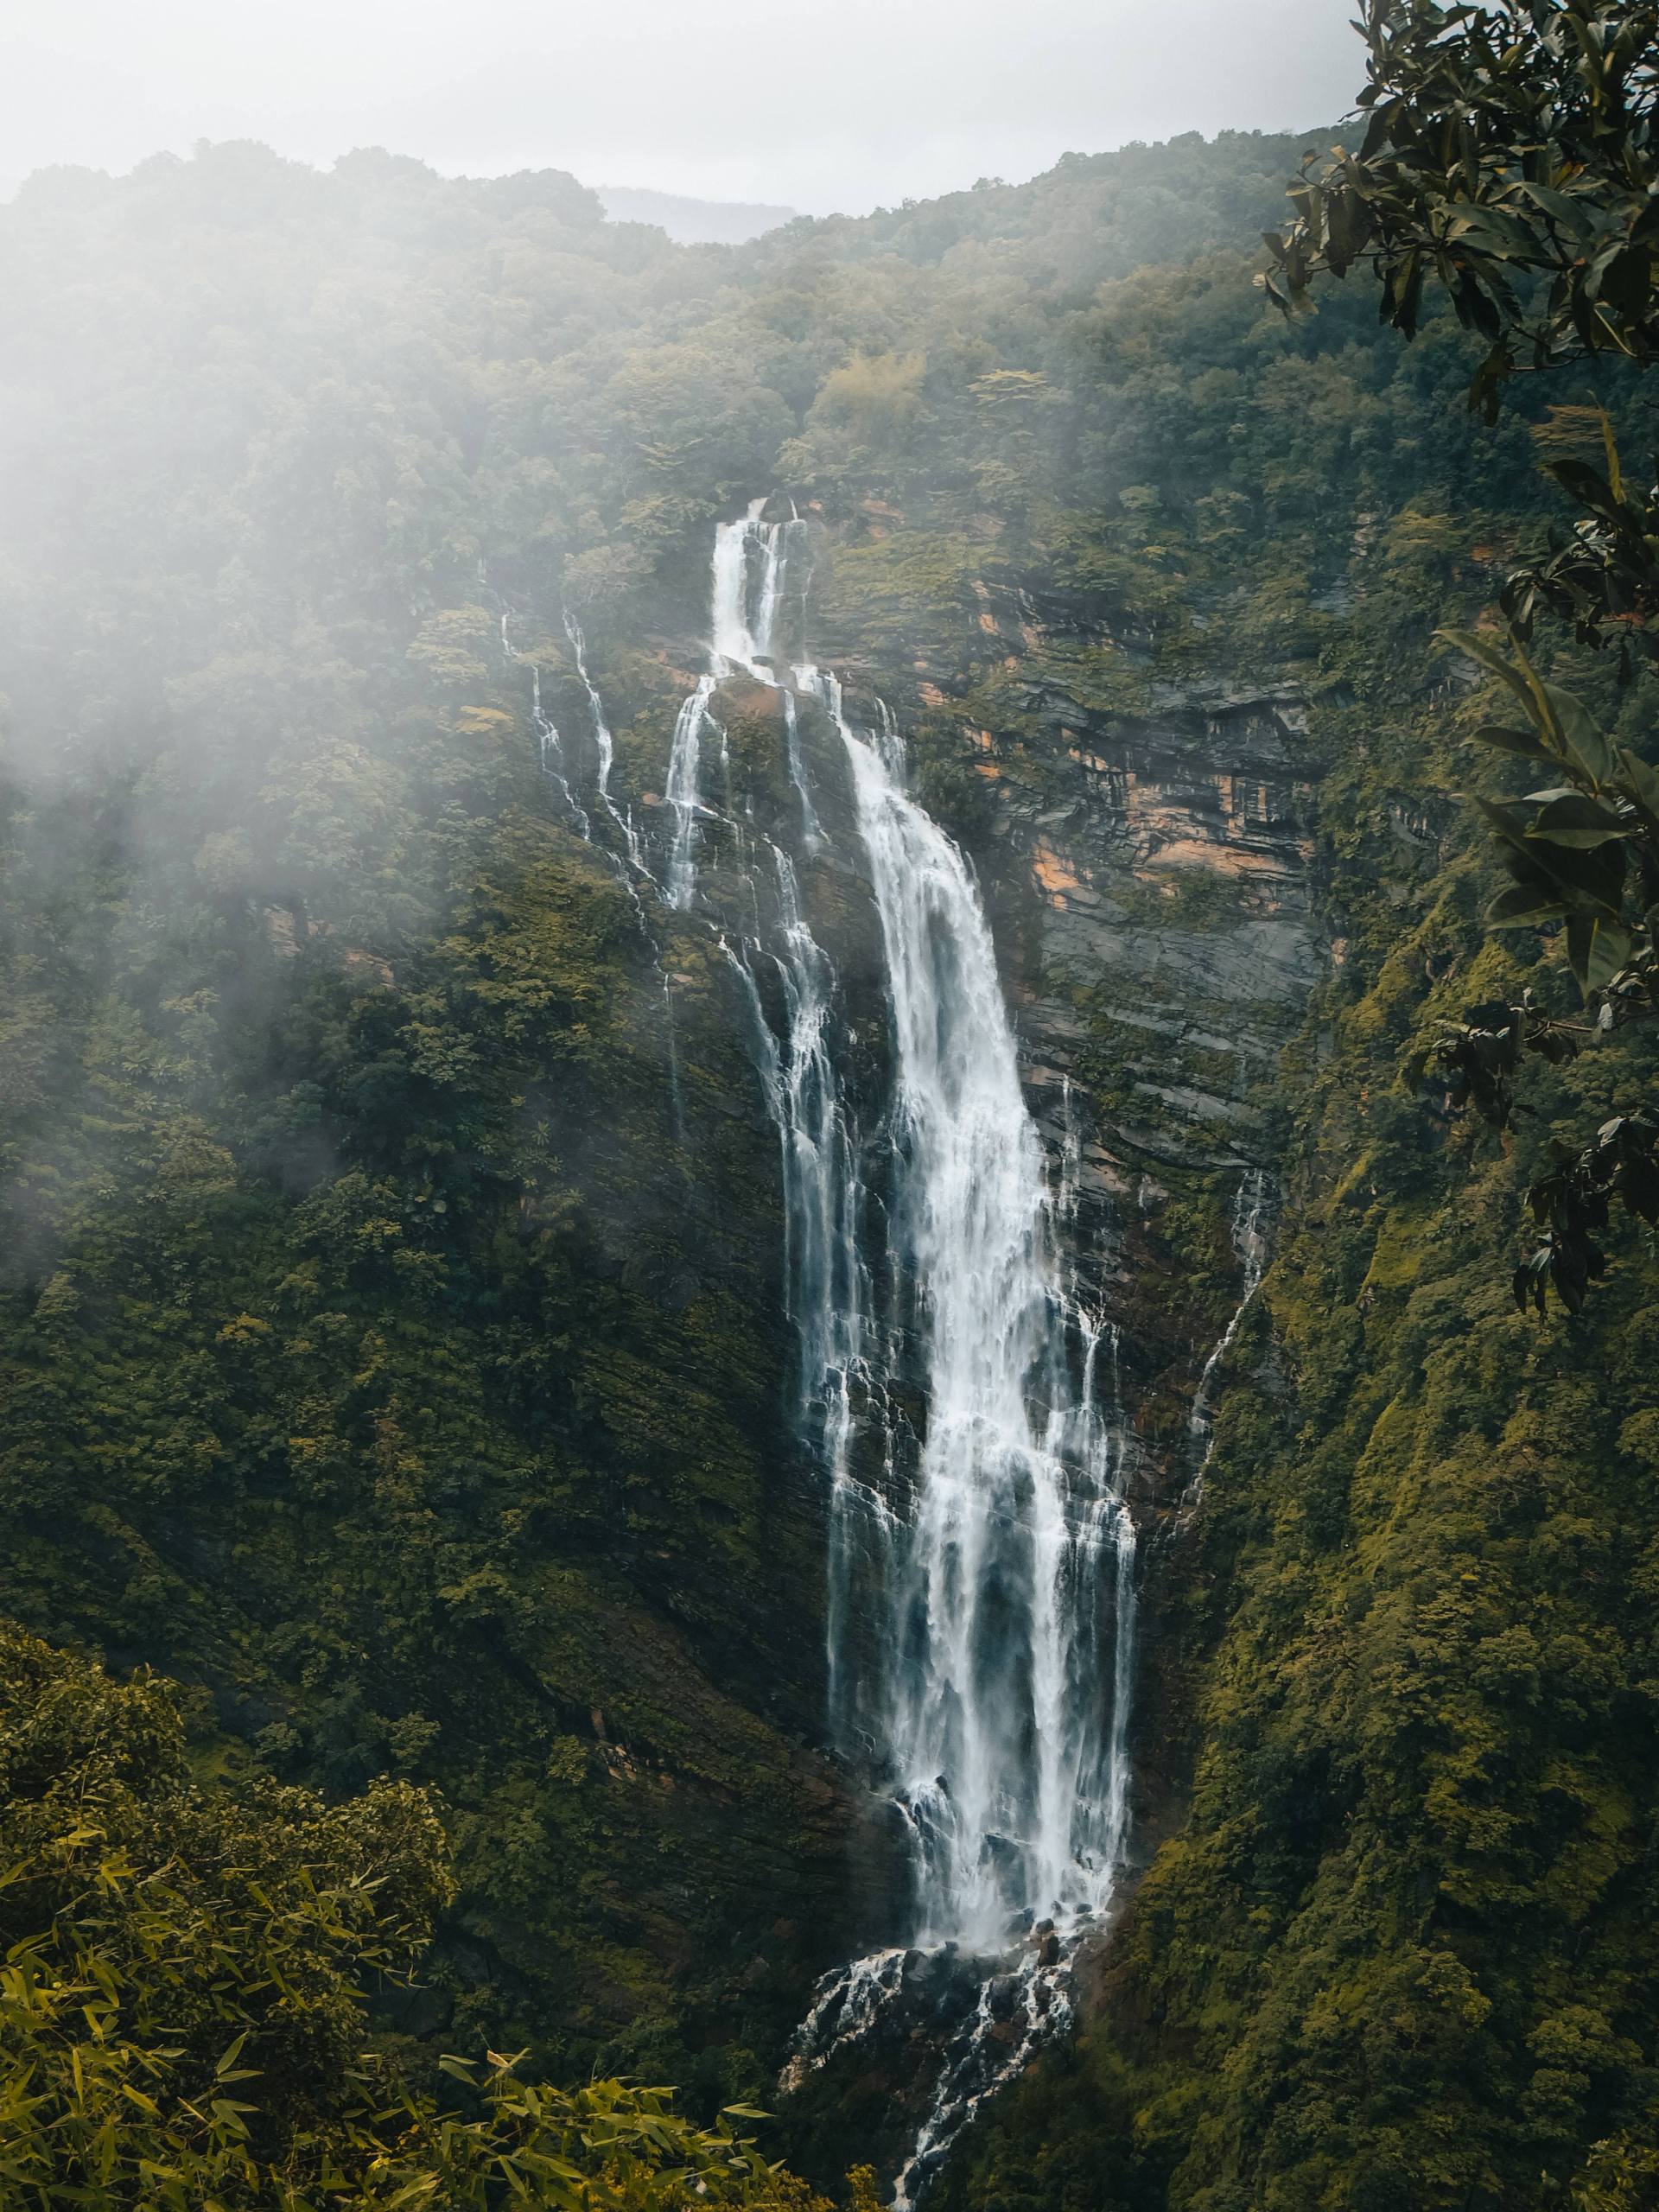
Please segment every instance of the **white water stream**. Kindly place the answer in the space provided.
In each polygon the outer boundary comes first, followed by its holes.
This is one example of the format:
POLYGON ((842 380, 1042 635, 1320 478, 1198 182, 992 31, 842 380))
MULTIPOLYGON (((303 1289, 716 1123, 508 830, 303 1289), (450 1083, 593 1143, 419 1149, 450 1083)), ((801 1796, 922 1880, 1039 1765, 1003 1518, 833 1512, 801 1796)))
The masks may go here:
POLYGON ((620 813, 610 792, 610 780, 614 763, 614 743, 599 692, 589 674, 585 658, 585 643, 582 627, 567 609, 563 615, 563 628, 573 652, 577 675, 588 699, 596 757, 596 797, 623 837, 628 863, 632 869, 643 873, 645 866, 639 837, 630 815, 620 813))
POLYGON ((1075 1937, 1107 1908, 1123 1857, 1129 1808, 1128 1732, 1134 1660, 1135 1536, 1125 1500, 1115 1335, 1081 1309, 1062 1247, 1076 1210, 1069 1155, 1052 1191, 1042 1144, 1027 1106, 987 917, 963 855, 904 788, 903 745, 884 707, 872 732, 854 724, 836 677, 807 663, 780 669, 778 632, 802 524, 765 523, 761 502, 715 532, 708 667, 677 717, 665 794, 673 815, 664 888, 673 906, 694 903, 706 733, 717 687, 737 671, 782 689, 787 760, 809 858, 826 841, 803 762, 798 698, 821 707, 840 734, 886 958, 893 1088, 880 1133, 861 1142, 848 1101, 835 976, 806 920, 793 861, 770 845, 776 944, 726 945, 753 1025, 755 1061, 782 1153, 790 1300, 799 1345, 798 1409, 830 1481, 829 1671, 835 1733, 896 1808, 910 1838, 914 1886, 910 1941, 826 1976, 790 2071, 798 2082, 839 2048, 868 2036, 924 1962, 957 1950, 979 1961, 977 2005, 941 2060, 932 2107, 898 2190, 906 2204, 979 2102, 1069 2013, 1067 1959, 1075 1937), (887 1411, 897 1387, 923 1407, 920 1440, 898 1440, 887 1411), (769 1022, 759 980, 774 961, 784 1020, 769 1022))
POLYGON ((1212 1390, 1219 1369, 1262 1283, 1268 1256, 1268 1182, 1263 1170, 1251 1167, 1242 1175, 1230 1220, 1230 1240, 1241 1272, 1241 1296, 1223 1332, 1205 1361, 1189 1412, 1188 1436, 1196 1464, 1185 1501, 1189 1507, 1198 1502, 1213 1451, 1212 1390))
POLYGON ((591 835, 588 817, 572 791, 566 770, 562 738, 556 724, 543 705, 541 667, 534 656, 523 653, 511 641, 509 611, 503 606, 499 617, 499 639, 505 658, 511 663, 528 663, 531 672, 532 721, 537 733, 538 754, 542 769, 560 791, 582 837, 591 835))
MULTIPOLYGON (((887 956, 896 1062, 890 1217, 909 1293, 927 1418, 909 1517, 870 1527, 860 1489, 832 1500, 832 1544, 851 1554, 836 1580, 849 1592, 885 1589, 873 1671, 853 1719, 873 1733, 916 1840, 918 1940, 1000 1950, 1027 1916, 1070 1922, 1103 1909, 1122 1854, 1128 1783, 1112 1770, 1129 1687, 1116 1659, 1120 1552, 1133 1564, 1133 1526, 1116 1490, 1116 1437, 1081 1386, 1096 1384, 1097 1341, 1066 1298, 1042 1146, 1026 1105, 989 930, 960 851, 900 786, 880 752, 850 726, 834 682, 803 667, 797 678, 835 717, 846 746, 887 956)), ((831 1637, 851 1640, 852 1623, 831 1621, 831 1637)))
MULTIPOLYGON (((697 829, 705 810, 701 790, 703 735, 713 724, 709 704, 717 686, 739 670, 760 682, 774 683, 772 659, 776 629, 784 602, 790 555, 803 526, 796 520, 767 525, 762 519, 765 497, 753 500, 742 519, 716 525, 712 567, 707 670, 680 709, 672 739, 664 796, 675 818, 665 890, 670 904, 683 909, 690 905, 695 878, 697 829)), ((791 741, 791 765, 798 752, 791 741)))

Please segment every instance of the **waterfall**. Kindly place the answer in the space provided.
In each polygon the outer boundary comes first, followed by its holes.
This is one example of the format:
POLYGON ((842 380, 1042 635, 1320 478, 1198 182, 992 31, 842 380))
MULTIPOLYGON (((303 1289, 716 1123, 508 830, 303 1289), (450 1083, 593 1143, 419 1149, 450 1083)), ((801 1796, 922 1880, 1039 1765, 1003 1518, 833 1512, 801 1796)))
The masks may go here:
POLYGON ((584 636, 580 626, 567 608, 563 614, 563 627, 574 655, 577 674, 588 702, 597 763, 595 789, 600 802, 623 837, 629 866, 643 873, 645 865, 631 814, 626 818, 618 810, 608 789, 614 760, 614 741, 604 713, 601 699, 587 668, 584 636))
POLYGON ((673 734, 664 798, 674 817, 664 893, 671 906, 683 910, 690 906, 695 880, 695 832, 701 804, 699 787, 702 735, 708 716, 709 702, 719 679, 714 672, 706 673, 680 707, 673 734))
POLYGON ((914 1891, 909 1939, 826 1975, 785 2077, 794 2087, 838 2050, 866 2040, 924 1990, 937 2018, 942 1987, 961 1997, 896 2202, 911 2204, 981 2101, 1071 2016, 1070 1961, 1077 1940, 1109 1905, 1129 1822, 1128 1737, 1135 1649, 1136 1536, 1127 1503, 1116 1330, 1086 1308, 1066 1246, 1077 1235, 1080 1147, 1068 1116, 1057 1187, 1025 1097, 988 923, 964 855, 906 791, 904 743, 884 705, 869 731, 855 725, 837 677, 808 662, 780 667, 777 638, 799 523, 765 524, 760 502, 715 533, 707 668, 677 718, 666 792, 673 817, 665 889, 671 905, 694 904, 705 741, 718 684, 739 670, 781 690, 785 753, 809 857, 827 841, 807 784, 798 700, 823 709, 840 738, 883 945, 893 1083, 879 1128, 860 1133, 846 1084, 848 1039, 831 963, 810 928, 793 860, 769 840, 770 869, 747 877, 756 933, 720 946, 735 977, 763 1098, 779 1143, 789 1307, 798 1345, 795 1412, 828 1479, 828 1689, 836 1738, 890 1802, 910 1843, 914 1891), (890 1410, 900 1400, 918 1413, 918 1436, 890 1410))
POLYGON ((543 701, 540 664, 532 658, 519 652, 511 640, 509 612, 503 606, 499 620, 499 637, 504 656, 511 664, 528 661, 531 671, 532 721, 537 733, 539 760, 543 772, 557 786, 583 839, 590 836, 588 819, 572 792, 564 767, 562 741, 556 724, 545 710, 543 701))
POLYGON ((801 809, 803 843, 809 856, 816 853, 823 842, 823 833, 807 783, 799 741, 798 712, 794 691, 785 689, 782 693, 787 761, 792 786, 796 791, 801 809))
POLYGON ((1198 1462, 1187 1493, 1187 1503, 1195 1503, 1213 1451, 1211 1399, 1215 1378, 1262 1280, 1267 1261, 1267 1179, 1262 1168, 1251 1168, 1241 1177, 1230 1224, 1230 1242, 1241 1271, 1241 1295, 1222 1334, 1211 1351, 1203 1367, 1189 1414, 1188 1434, 1191 1449, 1198 1462))
MULTIPOLYGON (((798 518, 769 525, 761 519, 766 499, 753 499, 742 519, 716 525, 710 593, 710 628, 706 671, 679 710, 672 739, 664 796, 674 817, 665 891, 671 906, 683 909, 690 906, 695 882, 696 827, 704 810, 700 782, 703 732, 712 725, 709 702, 720 683, 738 671, 772 684, 774 645, 790 563, 803 528, 798 518)), ((811 805, 803 781, 798 785, 808 813, 811 805)), ((791 746, 791 764, 799 755, 791 746)))
MULTIPOLYGON (((883 749, 854 730, 835 680, 806 665, 796 678, 836 719, 847 752, 886 952, 898 1077, 893 1116, 894 1235, 912 1298, 927 1416, 913 1495, 878 1635, 879 1673, 860 1718, 874 1721, 893 1790, 916 1838, 918 1940, 996 1950, 1036 1916, 1073 1923, 1105 1905, 1122 1852, 1128 1791, 1122 1770, 1134 1542, 1112 1435, 1083 1389, 1094 1384, 1099 1333, 1081 1330, 1064 1286, 1042 1146, 1026 1105, 988 926, 963 855, 899 784, 883 749)), ((832 1546, 858 1548, 865 1516, 860 1498, 832 1498, 832 1546)))

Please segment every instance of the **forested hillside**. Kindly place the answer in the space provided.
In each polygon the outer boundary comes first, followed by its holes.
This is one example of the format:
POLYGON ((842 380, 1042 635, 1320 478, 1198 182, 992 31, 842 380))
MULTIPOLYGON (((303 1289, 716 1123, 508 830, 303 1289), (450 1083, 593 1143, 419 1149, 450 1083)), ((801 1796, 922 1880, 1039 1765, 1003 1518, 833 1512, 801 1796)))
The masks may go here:
MULTIPOLYGON (((555 173, 467 182, 372 151, 320 174, 238 144, 108 178, 48 171, 0 213, 0 653, 5 704, 0 1609, 34 1634, 182 1682, 200 1781, 353 1796, 384 1775, 435 1788, 460 1882, 416 1990, 385 1992, 378 2025, 425 2049, 520 2048, 563 2079, 601 2065, 765 2104, 816 1973, 890 1933, 895 1845, 825 1733, 823 1486, 779 1388, 792 1357, 776 1152, 716 932, 580 835, 601 696, 620 822, 659 842, 675 716, 701 663, 712 525, 773 493, 812 521, 814 648, 891 704, 922 797, 979 868, 1037 1095, 1085 1113, 1144 1545, 1135 1895, 1090 1975, 1090 2017, 968 2141, 934 2201, 988 2208, 1507 2207, 1557 2202, 1595 2140, 1638 2125, 1655 2093, 1653 1590, 1659 1434, 1652 1240, 1629 1230, 1586 1313, 1527 1319, 1510 1298, 1523 1187, 1553 1136, 1616 1107, 1653 1058, 1637 1037, 1548 1074, 1538 1115, 1503 1144, 1453 1116, 1424 1065, 1437 1020, 1520 982, 1564 993, 1558 950, 1479 932, 1491 872, 1454 794, 1510 786, 1463 739, 1481 710, 1432 630, 1478 614, 1553 512, 1536 443, 1577 435, 1541 389, 1489 428, 1464 407, 1471 346, 1448 319, 1405 348, 1358 295, 1292 323, 1267 315, 1251 270, 1306 141, 1238 135, 1065 160, 1044 178, 726 246, 676 247, 555 173), (1214 1452, 1194 1437, 1194 1390, 1239 1295, 1231 1224, 1243 1173, 1272 1186, 1274 1262, 1215 1378, 1214 1452)), ((795 2130, 813 2175, 833 2180, 884 2125, 879 2067, 795 2130)), ((760 792, 778 723, 732 721, 730 774, 760 792)), ((1652 680, 1617 693, 1610 659, 1597 702, 1630 742, 1652 728, 1652 680)), ((1632 452, 1652 437, 1651 401, 1604 377, 1632 452)))

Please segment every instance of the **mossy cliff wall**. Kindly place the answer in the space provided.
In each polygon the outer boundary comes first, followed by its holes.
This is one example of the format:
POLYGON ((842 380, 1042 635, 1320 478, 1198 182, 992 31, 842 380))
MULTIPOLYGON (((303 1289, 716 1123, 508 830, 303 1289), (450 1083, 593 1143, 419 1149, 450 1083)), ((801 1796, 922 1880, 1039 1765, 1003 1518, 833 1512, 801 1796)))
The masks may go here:
MULTIPOLYGON (((1570 1007, 1558 949, 1483 935, 1492 868, 1452 790, 1478 770, 1460 742, 1467 691, 1412 639, 1431 592, 1446 620, 1467 619, 1490 599, 1507 531, 1490 508, 1437 537, 1438 574, 1412 573, 1413 521, 1374 515, 1354 543, 1343 622, 1307 682, 1313 884, 1330 962, 1278 1069, 1276 1254, 1230 1355, 1202 1504, 1160 1561, 1166 1717, 1180 1823, 1155 1852, 1100 1967, 1090 2025, 1077 2048, 1046 2057, 944 2184, 945 2205, 1152 2208, 1535 2208, 1566 2203, 1593 2144, 1626 2131, 1650 2141, 1656 2008, 1651 1569, 1659 1527, 1654 1240, 1633 1224, 1613 1231, 1611 1274, 1580 1317, 1518 1313, 1508 1276, 1527 1246, 1519 1193, 1550 1154, 1651 1090, 1656 1055, 1638 1031, 1536 1081, 1512 1143, 1447 1116, 1445 1091, 1423 1072, 1440 1020, 1527 985, 1570 1007)), ((1591 674, 1608 716, 1650 716, 1650 686, 1619 706, 1611 665, 1591 674)))

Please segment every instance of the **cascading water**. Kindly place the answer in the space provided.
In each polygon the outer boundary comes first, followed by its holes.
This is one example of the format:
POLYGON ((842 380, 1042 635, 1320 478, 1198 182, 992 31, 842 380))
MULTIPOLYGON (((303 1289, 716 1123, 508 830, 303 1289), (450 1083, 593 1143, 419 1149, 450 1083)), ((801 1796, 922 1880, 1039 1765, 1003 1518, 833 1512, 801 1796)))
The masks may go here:
POLYGON ((1188 1433, 1191 1448, 1198 1462, 1187 1492, 1186 1503, 1196 1503, 1213 1449, 1212 1390, 1216 1376, 1263 1278, 1268 1255, 1267 1219, 1268 1188, 1266 1174, 1258 1167, 1244 1173, 1236 1196, 1230 1223, 1230 1241, 1241 1270, 1240 1298, 1224 1331, 1205 1362, 1189 1413, 1188 1433))
POLYGON ((823 842, 823 832, 805 778, 799 740, 798 713, 794 693, 787 689, 782 693, 786 742, 786 753, 791 784, 798 795, 802 812, 803 844, 809 855, 817 852, 823 842))
POLYGON ((623 838, 628 863, 634 869, 644 873, 645 864, 638 836, 630 816, 620 814, 608 788, 614 760, 614 741, 607 721, 601 696, 588 672, 585 655, 585 642, 581 626, 567 609, 563 615, 563 628, 573 652, 578 677, 588 698, 597 763, 595 789, 598 799, 623 838))
POLYGON ((712 671, 704 675, 679 709, 672 740, 664 796, 674 819, 664 889, 669 904, 682 910, 690 906, 695 883, 695 834, 701 802, 699 789, 702 739, 708 715, 708 704, 720 677, 712 671))
MULTIPOLYGON (((1121 1687, 1102 1625, 1116 1609, 1101 1569, 1130 1522, 1115 1489, 1111 1441, 1077 1388, 1093 1363, 1077 1338, 1061 1281, 1042 1147, 1025 1103, 988 928, 963 857, 845 719, 837 687, 807 669, 797 672, 837 719, 846 745, 887 954, 897 1058, 893 1221, 913 1300, 928 1408, 913 1511, 891 1573, 890 1612, 868 1705, 917 1840, 919 1937, 997 1948, 1022 1914, 1061 1918, 1096 1913, 1107 1900, 1124 1839, 1112 1823, 1128 1793, 1110 1770, 1121 1687)), ((858 1545, 861 1518, 857 1504, 835 1513, 834 1542, 858 1545)))
POLYGON ((897 2197, 909 2204, 980 2101, 1069 2015, 1069 1951, 1109 1903, 1128 1823, 1128 1730, 1134 1656, 1135 1538, 1126 1503, 1115 1332, 1084 1309, 1062 1248, 1076 1216, 1072 1147, 1051 1191, 1043 1146, 1027 1107, 987 918, 963 855, 904 788, 904 746, 884 706, 872 732, 854 726, 836 677, 807 663, 780 671, 776 639, 802 524, 765 524, 763 501, 715 532, 708 666, 677 719, 666 792, 673 816, 664 892, 678 907, 694 901, 704 736, 717 686, 737 671, 781 689, 786 753, 809 856, 825 842, 803 763, 797 695, 827 713, 841 739, 885 951, 894 1089, 878 1141, 860 1144, 846 1090, 834 972, 807 924, 792 861, 771 845, 773 950, 757 935, 727 950, 753 1027, 754 1058, 781 1152, 791 1307, 799 1346, 798 1412, 830 1479, 829 1673, 835 1731, 906 1824, 915 1882, 911 1939, 826 1976, 785 2079, 797 2084, 836 2050, 862 2040, 918 1986, 966 1988, 897 2197), (897 1388, 925 1408, 919 1441, 898 1450, 887 1409, 897 1388), (759 980, 773 961, 782 1020, 769 1021, 759 980), (881 1185, 880 1247, 870 1235, 872 1178, 881 1185))
MULTIPOLYGON (((704 809, 700 789, 703 733, 710 726, 709 701, 720 683, 738 671, 772 684, 774 636, 783 604, 790 555, 803 525, 796 519, 769 524, 762 521, 765 497, 753 500, 741 520, 717 524, 712 568, 710 625, 707 671, 681 707, 673 734, 664 795, 674 817, 665 889, 670 905, 683 909, 690 905, 695 884, 696 828, 704 809)), ((799 786, 807 811, 811 809, 804 782, 799 786)), ((791 766, 799 759, 791 746, 791 766)))
POLYGON ((504 656, 510 663, 528 663, 531 671, 532 720, 537 734, 541 768, 561 793, 582 836, 586 839, 590 834, 588 818, 573 794, 565 769, 561 735, 551 716, 545 710, 543 701, 540 664, 533 656, 523 654, 511 641, 509 611, 503 606, 499 620, 499 636, 504 656))

